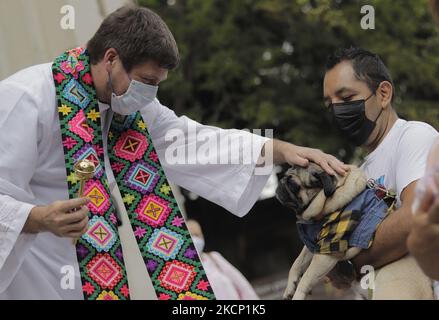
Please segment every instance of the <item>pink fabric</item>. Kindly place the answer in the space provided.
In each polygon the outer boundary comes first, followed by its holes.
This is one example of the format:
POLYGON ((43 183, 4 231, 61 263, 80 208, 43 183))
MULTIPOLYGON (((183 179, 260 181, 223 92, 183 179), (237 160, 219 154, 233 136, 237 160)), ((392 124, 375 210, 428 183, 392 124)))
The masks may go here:
POLYGON ((211 284, 217 300, 259 300, 259 298, 246 278, 218 252, 212 252, 208 253, 203 253, 201 259, 208 278, 211 284))

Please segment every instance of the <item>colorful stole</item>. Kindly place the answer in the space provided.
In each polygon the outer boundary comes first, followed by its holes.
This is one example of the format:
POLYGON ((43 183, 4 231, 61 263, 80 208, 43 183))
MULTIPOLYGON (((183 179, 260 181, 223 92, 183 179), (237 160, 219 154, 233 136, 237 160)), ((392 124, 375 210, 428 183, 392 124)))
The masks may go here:
MULTIPOLYGON (((111 124, 108 139, 108 152, 113 172, 122 195, 139 248, 159 300, 194 299, 206 300, 215 298, 193 243, 159 160, 141 113, 137 112, 129 117, 115 116, 111 124)), ((89 198, 90 219, 88 232, 79 239, 76 248, 81 275, 83 293, 86 300, 129 300, 130 296, 120 240, 117 229, 117 214, 112 200, 104 167, 104 157, 102 131, 97 98, 90 69, 88 52, 82 48, 76 48, 63 54, 56 59, 52 67, 57 96, 57 101, 65 158, 69 195, 71 199, 78 196, 79 182, 74 171, 74 164, 85 159, 92 161, 97 168, 95 176, 86 183, 83 195, 89 198)))

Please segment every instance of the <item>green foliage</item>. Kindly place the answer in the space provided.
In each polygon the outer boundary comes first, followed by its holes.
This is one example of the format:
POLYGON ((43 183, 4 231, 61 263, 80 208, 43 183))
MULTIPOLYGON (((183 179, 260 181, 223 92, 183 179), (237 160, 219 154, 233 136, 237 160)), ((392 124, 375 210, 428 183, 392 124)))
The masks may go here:
POLYGON ((170 74, 168 81, 161 86, 160 95, 162 102, 180 114, 185 114, 201 122, 224 127, 251 128, 274 128, 275 136, 297 144, 321 148, 349 161, 355 151, 332 129, 322 102, 322 80, 327 56, 339 47, 360 46, 379 54, 388 66, 394 78, 397 97, 394 105, 402 117, 412 120, 426 121, 439 129, 439 109, 436 103, 439 97, 439 37, 427 4, 428 0, 404 1, 376 0, 362 1, 354 0, 175 0, 144 0, 139 3, 154 10, 161 15, 171 28, 179 45, 182 56, 181 68, 170 74), (359 9, 366 4, 373 5, 376 12, 376 30, 362 30, 360 24, 362 16, 359 9))

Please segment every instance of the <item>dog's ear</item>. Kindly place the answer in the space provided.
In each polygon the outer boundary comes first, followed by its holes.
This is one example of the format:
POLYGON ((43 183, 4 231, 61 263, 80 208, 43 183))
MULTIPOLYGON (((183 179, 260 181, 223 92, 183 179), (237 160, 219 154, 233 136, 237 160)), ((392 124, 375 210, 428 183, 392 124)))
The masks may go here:
POLYGON ((314 174, 315 177, 321 182, 324 192, 324 193, 327 198, 332 196, 335 193, 336 189, 336 178, 332 176, 325 172, 319 172, 314 174))

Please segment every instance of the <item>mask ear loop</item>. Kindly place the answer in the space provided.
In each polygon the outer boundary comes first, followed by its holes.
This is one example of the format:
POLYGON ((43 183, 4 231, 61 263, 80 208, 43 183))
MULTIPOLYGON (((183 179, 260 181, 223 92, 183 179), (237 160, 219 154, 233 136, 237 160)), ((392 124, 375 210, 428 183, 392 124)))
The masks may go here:
MULTIPOLYGON (((378 75, 379 63, 379 58, 377 54, 374 54, 374 57, 376 61, 375 66, 376 64, 376 72, 378 75)), ((382 107, 381 110, 379 114, 376 118, 374 122, 376 125, 376 123, 381 116, 384 110, 382 107)), ((370 99, 372 96, 376 95, 376 93, 378 90, 382 82, 377 86, 377 87, 375 91, 366 101, 370 99)))
MULTIPOLYGON (((381 110, 379 114, 376 118, 374 122, 375 124, 377 121, 381 116, 384 110, 382 107, 381 110)), ((371 97, 375 95, 376 97, 376 92, 379 88, 379 87, 381 84, 381 82, 378 86, 378 88, 376 89, 375 93, 372 93, 370 97, 365 100, 365 102, 369 100, 371 97)))
MULTIPOLYGON (((112 83, 112 79, 111 75, 109 71, 107 71, 108 76, 108 80, 107 83, 110 87, 112 94, 117 96, 117 95, 114 91, 114 89, 112 83)), ((132 79, 128 73, 127 72, 127 76, 129 80, 131 86, 132 80, 132 79)))
POLYGON ((112 94, 114 94, 114 88, 113 88, 111 75, 109 71, 107 71, 108 76, 108 80, 107 83, 110 87, 112 94))
MULTIPOLYGON (((113 95, 114 92, 114 87, 113 89, 112 79, 110 71, 107 70, 108 79, 107 84, 110 88, 113 95)), ((114 61, 108 61, 107 64, 108 65, 112 66, 113 62, 114 61)))
POLYGON ((382 114, 384 110, 382 107, 381 110, 379 114, 376 118, 374 122, 375 123, 376 123, 378 119, 379 119, 382 114))
POLYGON ((375 94, 376 93, 372 93, 368 98, 364 100, 366 102, 372 98, 375 94))

